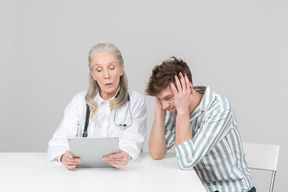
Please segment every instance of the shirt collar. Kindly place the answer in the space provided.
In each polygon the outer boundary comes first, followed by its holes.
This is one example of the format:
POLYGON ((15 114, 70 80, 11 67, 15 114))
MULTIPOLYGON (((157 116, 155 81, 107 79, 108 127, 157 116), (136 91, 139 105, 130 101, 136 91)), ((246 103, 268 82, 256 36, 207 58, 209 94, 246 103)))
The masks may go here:
POLYGON ((195 85, 194 90, 202 94, 204 94, 198 106, 196 107, 191 116, 191 119, 193 119, 198 116, 203 112, 206 111, 213 102, 215 100, 216 96, 215 92, 208 86, 207 87, 203 86, 196 86, 195 85))
POLYGON ((120 86, 119 86, 116 92, 113 97, 107 100, 105 100, 100 96, 100 92, 98 91, 95 97, 95 102, 96 100, 97 105, 99 105, 104 102, 108 102, 106 101, 110 102, 110 100, 114 99, 118 93, 120 89, 120 86))

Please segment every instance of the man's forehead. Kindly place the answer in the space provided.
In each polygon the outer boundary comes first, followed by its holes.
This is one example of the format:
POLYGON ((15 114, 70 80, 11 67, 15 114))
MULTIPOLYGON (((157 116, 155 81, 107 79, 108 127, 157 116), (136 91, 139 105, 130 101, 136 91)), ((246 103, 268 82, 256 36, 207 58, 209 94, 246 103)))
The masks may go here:
POLYGON ((174 95, 172 90, 170 86, 168 86, 168 87, 164 89, 161 91, 160 92, 158 95, 156 95, 157 98, 162 99, 169 96, 173 96, 174 95))

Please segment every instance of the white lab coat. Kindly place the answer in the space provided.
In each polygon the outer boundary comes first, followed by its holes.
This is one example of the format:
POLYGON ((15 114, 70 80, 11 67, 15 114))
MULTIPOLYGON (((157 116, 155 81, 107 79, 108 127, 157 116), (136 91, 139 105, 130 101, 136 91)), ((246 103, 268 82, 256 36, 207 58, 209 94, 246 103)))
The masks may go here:
MULTIPOLYGON (((129 93, 130 101, 128 101, 120 108, 115 111, 110 110, 109 100, 105 101, 100 97, 99 93, 96 95, 95 100, 98 104, 98 110, 94 122, 90 119, 91 124, 88 128, 88 137, 119 137, 119 149, 120 149, 128 153, 132 159, 138 158, 139 154, 142 150, 146 135, 147 114, 145 101, 143 96, 136 92, 131 90, 129 93), (131 124, 130 126, 126 127, 117 126, 117 122, 131 124), (130 108, 132 116, 132 123, 129 113, 129 108, 130 108), (130 102, 130 107, 129 107, 128 102, 130 102), (113 122, 116 121, 116 124, 113 122)), ((68 145, 67 138, 71 138, 79 136, 82 137, 82 135, 84 128, 86 113, 86 104, 85 100, 86 90, 77 94, 68 105, 65 109, 64 118, 50 141, 49 140, 48 153, 49 161, 59 161, 62 154, 70 150, 68 145)))

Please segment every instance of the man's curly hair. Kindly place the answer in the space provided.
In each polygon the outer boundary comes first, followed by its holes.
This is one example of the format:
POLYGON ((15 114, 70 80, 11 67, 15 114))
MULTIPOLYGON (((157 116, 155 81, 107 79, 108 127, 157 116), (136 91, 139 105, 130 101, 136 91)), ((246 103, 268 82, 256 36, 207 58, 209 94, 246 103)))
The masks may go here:
POLYGON ((158 65, 153 68, 151 77, 149 79, 145 92, 147 95, 154 96, 158 95, 160 92, 169 86, 171 82, 175 84, 175 75, 177 75, 180 79, 179 75, 180 71, 183 75, 186 74, 190 82, 193 84, 192 79, 192 75, 188 65, 182 59, 178 59, 174 56, 170 58, 170 59, 163 61, 161 65, 158 65))

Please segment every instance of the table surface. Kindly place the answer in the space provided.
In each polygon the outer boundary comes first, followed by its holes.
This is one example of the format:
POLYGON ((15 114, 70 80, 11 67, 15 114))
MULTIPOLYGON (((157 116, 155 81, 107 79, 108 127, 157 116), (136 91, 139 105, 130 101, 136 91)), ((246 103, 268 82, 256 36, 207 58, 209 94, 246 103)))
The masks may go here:
POLYGON ((178 168, 176 157, 174 153, 168 153, 164 159, 160 160, 153 160, 148 153, 144 153, 135 161, 129 162, 123 169, 109 168, 80 168, 72 170, 68 170, 60 163, 52 163, 48 162, 48 158, 46 153, 0 153, 0 191, 10 192, 37 191, 57 191, 66 192, 83 191, 87 192, 92 191, 104 191, 146 192, 163 191, 167 192, 195 191, 199 192, 206 191, 194 170, 185 171, 178 168))

